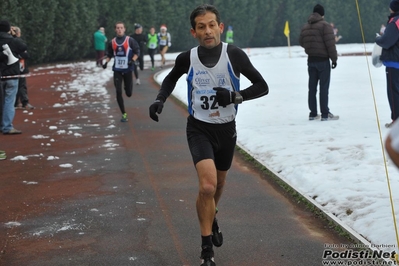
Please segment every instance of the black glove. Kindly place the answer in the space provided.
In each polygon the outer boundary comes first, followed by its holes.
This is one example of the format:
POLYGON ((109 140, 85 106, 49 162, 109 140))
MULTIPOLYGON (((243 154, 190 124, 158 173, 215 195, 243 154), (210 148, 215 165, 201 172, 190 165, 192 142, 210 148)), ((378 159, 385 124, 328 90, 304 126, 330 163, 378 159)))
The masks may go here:
POLYGON ((130 60, 128 63, 129 67, 130 66, 135 62, 134 60, 130 60))
POLYGON ((216 100, 219 106, 225 107, 230 104, 234 102, 236 94, 235 92, 227 90, 227 89, 220 87, 216 87, 212 88, 216 91, 216 100))
POLYGON ((103 69, 106 69, 107 67, 107 63, 109 62, 107 62, 102 65, 103 69))
POLYGON ((335 69, 337 65, 337 62, 332 62, 332 69, 335 69))
POLYGON ((164 105, 164 101, 160 99, 158 99, 154 101, 149 108, 149 114, 151 118, 152 119, 157 122, 159 121, 158 116, 157 114, 161 114, 164 105))

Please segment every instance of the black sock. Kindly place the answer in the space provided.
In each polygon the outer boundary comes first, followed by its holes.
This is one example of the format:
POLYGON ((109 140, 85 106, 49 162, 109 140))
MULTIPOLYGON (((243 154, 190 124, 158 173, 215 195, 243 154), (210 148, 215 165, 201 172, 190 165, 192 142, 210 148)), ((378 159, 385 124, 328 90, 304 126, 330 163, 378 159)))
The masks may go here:
POLYGON ((213 246, 212 239, 212 235, 208 235, 210 236, 201 236, 202 241, 202 245, 200 245, 204 248, 205 246, 208 247, 212 248, 213 246))

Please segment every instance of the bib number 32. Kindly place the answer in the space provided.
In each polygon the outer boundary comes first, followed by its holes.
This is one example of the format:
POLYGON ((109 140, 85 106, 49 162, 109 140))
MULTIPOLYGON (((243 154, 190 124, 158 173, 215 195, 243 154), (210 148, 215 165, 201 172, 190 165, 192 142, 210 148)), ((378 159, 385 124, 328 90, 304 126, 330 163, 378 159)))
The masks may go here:
POLYGON ((210 97, 206 96, 201 96, 200 99, 202 102, 201 107, 203 110, 207 110, 212 109, 210 110, 218 109, 216 98, 216 95, 211 95, 210 97))

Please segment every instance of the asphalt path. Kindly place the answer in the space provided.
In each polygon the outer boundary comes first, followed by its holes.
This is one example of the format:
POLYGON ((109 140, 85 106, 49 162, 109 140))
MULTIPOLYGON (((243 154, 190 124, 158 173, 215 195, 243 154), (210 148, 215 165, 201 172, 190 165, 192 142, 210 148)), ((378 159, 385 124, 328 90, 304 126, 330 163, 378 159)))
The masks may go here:
MULTIPOLYGON (((106 85, 110 96, 90 94, 77 96, 73 106, 54 107, 64 92, 56 88, 75 79, 72 71, 66 66, 59 74, 49 73, 28 78, 30 102, 38 108, 27 111, 17 110, 14 126, 24 132, 20 135, 8 136, 0 135, 0 149, 7 152, 8 159, 0 162, 0 265, 200 265, 200 236, 195 207, 198 185, 196 174, 186 142, 185 131, 187 112, 184 106, 175 99, 168 99, 158 124, 149 118, 148 109, 160 87, 153 79, 153 71, 146 69, 140 73, 141 85, 134 85, 133 97, 128 98, 124 95, 129 120, 126 124, 119 121, 121 115, 116 103, 112 79, 106 85), (109 99, 109 106, 104 108, 103 99, 109 99)), ((298 266, 321 265, 322 255, 326 245, 351 244, 350 240, 338 235, 330 226, 293 199, 269 177, 260 171, 237 152, 219 206, 218 221, 224 236, 224 246, 215 249, 215 265, 259 265, 298 266)))

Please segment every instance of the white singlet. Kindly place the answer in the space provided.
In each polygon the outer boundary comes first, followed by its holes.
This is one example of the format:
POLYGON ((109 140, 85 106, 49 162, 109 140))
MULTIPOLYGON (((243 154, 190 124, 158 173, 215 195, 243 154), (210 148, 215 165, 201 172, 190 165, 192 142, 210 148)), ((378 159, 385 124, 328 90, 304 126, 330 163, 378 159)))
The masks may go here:
POLYGON ((230 122, 234 120, 237 112, 238 105, 230 104, 225 107, 219 106, 216 100, 216 91, 212 88, 217 87, 221 87, 233 91, 239 91, 240 87, 239 78, 235 75, 227 53, 227 43, 223 43, 220 59, 214 67, 208 68, 201 63, 198 56, 198 47, 191 49, 190 60, 191 65, 190 66, 187 77, 188 92, 188 111, 194 118, 208 123, 219 124, 230 122))

